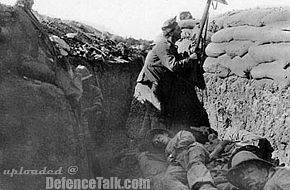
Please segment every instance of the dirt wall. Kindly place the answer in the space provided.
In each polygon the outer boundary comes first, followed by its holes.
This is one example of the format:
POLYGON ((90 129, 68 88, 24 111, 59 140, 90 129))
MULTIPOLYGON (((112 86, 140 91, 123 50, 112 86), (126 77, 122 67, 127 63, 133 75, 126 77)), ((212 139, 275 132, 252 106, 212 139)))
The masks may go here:
POLYGON ((6 190, 19 189, 45 189, 45 177, 50 175, 15 175, 11 177, 8 175, 1 175, 6 170, 15 170, 19 172, 23 167, 23 170, 42 170, 46 167, 47 170, 57 170, 61 168, 61 175, 55 175, 58 177, 70 177, 75 178, 88 177, 89 173, 87 160, 85 152, 85 145, 79 142, 80 137, 74 133, 77 126, 69 104, 62 91, 56 84, 55 71, 62 69, 53 60, 44 41, 40 37, 40 31, 35 28, 29 17, 22 9, 18 8, 8 7, 0 5, 0 73, 0 150, 0 166, 1 170, 0 181, 0 189, 6 190), (72 176, 67 172, 68 166, 77 166, 79 170, 76 175, 72 176))
POLYGON ((205 101, 205 106, 209 114, 211 125, 219 130, 221 136, 223 136, 226 130, 230 125, 238 129, 245 129, 269 138, 275 149, 275 156, 278 156, 283 163, 289 162, 289 142, 290 118, 289 114, 290 110, 289 98, 289 68, 287 63, 289 62, 289 31, 286 29, 289 22, 290 9, 278 8, 269 8, 265 9, 253 9, 229 12, 215 19, 220 30, 213 35, 211 39, 212 43, 207 46, 206 52, 209 57, 205 60, 204 68, 206 72, 205 76, 207 84, 207 101, 205 101))

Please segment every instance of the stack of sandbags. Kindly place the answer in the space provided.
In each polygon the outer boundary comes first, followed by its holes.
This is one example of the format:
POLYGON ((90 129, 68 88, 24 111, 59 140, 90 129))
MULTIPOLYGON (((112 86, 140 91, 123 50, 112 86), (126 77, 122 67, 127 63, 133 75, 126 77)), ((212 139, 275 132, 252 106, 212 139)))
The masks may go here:
POLYGON ((239 11, 226 14, 216 19, 216 22, 222 29, 215 33, 211 38, 211 42, 206 49, 206 53, 208 56, 204 64, 205 71, 209 73, 214 73, 221 77, 227 77, 231 75, 236 75, 240 77, 244 77, 258 79, 267 78, 275 80, 281 87, 285 88, 290 85, 290 9, 274 8, 268 8, 266 9, 258 9, 239 11))

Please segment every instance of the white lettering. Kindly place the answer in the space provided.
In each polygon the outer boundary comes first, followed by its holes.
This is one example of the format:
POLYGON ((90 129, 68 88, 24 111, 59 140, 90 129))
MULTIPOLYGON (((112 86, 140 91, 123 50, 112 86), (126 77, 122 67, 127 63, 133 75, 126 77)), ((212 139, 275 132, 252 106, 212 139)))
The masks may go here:
POLYGON ((54 188, 57 189, 61 189, 61 180, 59 179, 55 179, 54 182, 54 188))
POLYGON ((110 180, 108 179, 103 179, 103 188, 106 189, 110 189, 110 180))
POLYGON ((11 178, 12 176, 13 178, 14 174, 18 174, 17 170, 13 169, 12 170, 12 171, 10 175, 11 178))
POLYGON ((39 174, 46 174, 46 171, 47 167, 44 167, 45 168, 41 170, 40 169, 39 174))
POLYGON ((56 170, 54 174, 57 175, 62 175, 64 173, 62 171, 63 167, 61 167, 57 170, 56 170))
POLYGON ((96 181, 94 179, 90 179, 89 182, 89 189, 96 189, 96 181))
POLYGON ((23 174, 23 167, 21 167, 19 173, 17 174, 23 174))
POLYGON ((66 189, 66 185, 65 187, 66 183, 66 177, 62 177, 61 179, 62 189, 66 189))
POLYGON ((55 188, 53 187, 54 183, 53 182, 53 177, 46 177, 46 189, 51 189, 55 188))
POLYGON ((88 180, 87 179, 83 179, 82 182, 82 189, 88 189, 88 180))
POLYGON ((139 187, 139 181, 137 179, 133 179, 131 182, 131 185, 132 189, 138 189, 139 187))
POLYGON ((115 179, 114 182, 114 188, 117 189, 122 189, 121 183, 121 179, 118 179, 118 177, 113 178, 115 179))
POLYGON ((102 188, 102 181, 103 177, 96 177, 97 183, 97 188, 100 189, 102 188))
POLYGON ((67 179, 66 183, 63 183, 67 185, 66 186, 62 188, 65 189, 74 189, 74 187, 73 180, 71 179, 67 179))
POLYGON ((125 179, 124 183, 125 189, 131 189, 131 187, 130 182, 131 182, 129 179, 125 179))
POLYGON ((5 175, 11 175, 11 174, 10 170, 4 170, 3 173, 5 175))

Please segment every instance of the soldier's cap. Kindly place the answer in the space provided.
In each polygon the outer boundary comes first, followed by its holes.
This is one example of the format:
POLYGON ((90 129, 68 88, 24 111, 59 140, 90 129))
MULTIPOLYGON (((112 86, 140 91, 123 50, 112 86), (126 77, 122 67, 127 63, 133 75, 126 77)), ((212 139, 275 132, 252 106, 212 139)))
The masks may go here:
POLYGON ((91 72, 87 69, 88 68, 82 65, 78 65, 76 69, 76 72, 81 74, 82 78, 82 80, 84 80, 89 78, 93 75, 89 73, 91 72))
POLYGON ((166 30, 170 29, 173 30, 178 26, 178 24, 176 20, 176 16, 174 17, 169 19, 164 22, 162 27, 161 28, 163 31, 166 30))
POLYGON ((253 153, 249 151, 241 151, 234 155, 234 156, 231 161, 232 168, 228 171, 227 178, 229 181, 231 183, 236 186, 239 186, 241 182, 240 175, 241 171, 244 169, 243 165, 253 164, 257 163, 261 163, 266 168, 274 167, 275 166, 271 163, 259 158, 258 156, 253 153))
POLYGON ((231 156, 228 162, 228 168, 232 168, 233 167, 232 165, 232 161, 236 154, 242 151, 248 151, 254 154, 260 158, 262 159, 263 157, 261 150, 259 147, 252 145, 246 145, 241 147, 240 147, 235 150, 234 151, 231 156))
POLYGON ((162 134, 169 134, 167 135, 171 136, 171 132, 165 129, 159 128, 154 128, 156 129, 152 129, 147 132, 146 137, 147 141, 150 141, 148 142, 152 141, 155 136, 155 135, 162 134))

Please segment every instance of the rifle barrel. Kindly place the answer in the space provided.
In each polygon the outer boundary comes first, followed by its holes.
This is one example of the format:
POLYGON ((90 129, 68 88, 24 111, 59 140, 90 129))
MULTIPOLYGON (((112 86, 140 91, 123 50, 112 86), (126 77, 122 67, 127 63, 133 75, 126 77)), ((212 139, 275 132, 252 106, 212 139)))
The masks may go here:
POLYGON ((203 13, 202 20, 201 18, 200 30, 197 36, 197 40, 195 48, 196 51, 199 46, 201 39, 202 32, 204 28, 204 26, 206 22, 208 16, 209 10, 212 0, 207 0, 207 3, 205 9, 203 13))

